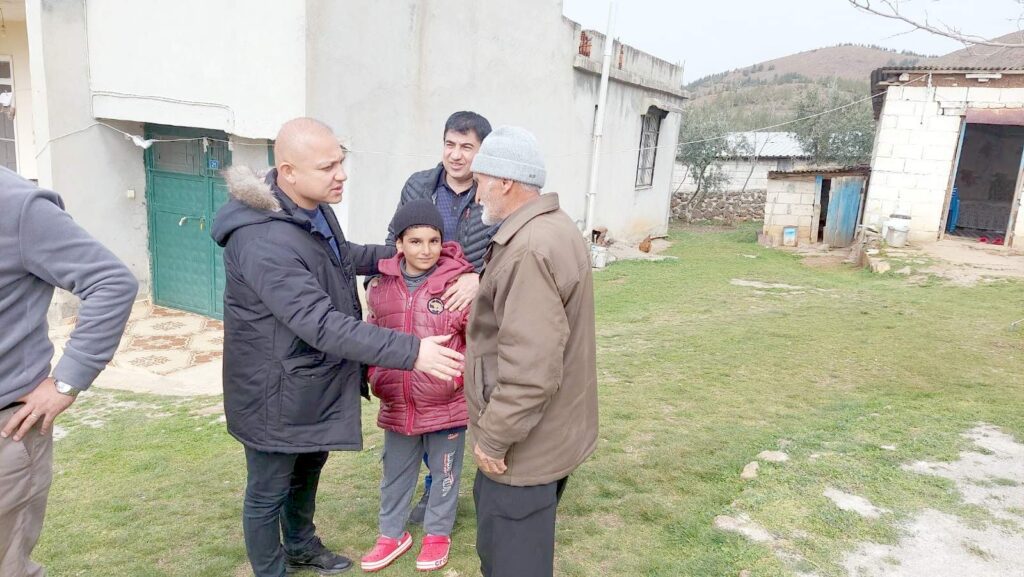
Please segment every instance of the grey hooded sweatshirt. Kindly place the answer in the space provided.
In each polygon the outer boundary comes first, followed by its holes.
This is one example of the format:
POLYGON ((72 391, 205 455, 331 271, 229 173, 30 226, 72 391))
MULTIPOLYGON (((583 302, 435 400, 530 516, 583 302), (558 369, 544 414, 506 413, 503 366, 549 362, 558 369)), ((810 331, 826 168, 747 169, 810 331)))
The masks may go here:
POLYGON ((49 374, 54 350, 48 336, 47 312, 56 286, 69 291, 82 300, 76 327, 52 376, 79 389, 87 389, 111 359, 119 343, 138 290, 138 282, 122 262, 78 225, 64 210, 61 198, 54 192, 42 189, 6 168, 0 168, 0 409, 30 393, 49 374))

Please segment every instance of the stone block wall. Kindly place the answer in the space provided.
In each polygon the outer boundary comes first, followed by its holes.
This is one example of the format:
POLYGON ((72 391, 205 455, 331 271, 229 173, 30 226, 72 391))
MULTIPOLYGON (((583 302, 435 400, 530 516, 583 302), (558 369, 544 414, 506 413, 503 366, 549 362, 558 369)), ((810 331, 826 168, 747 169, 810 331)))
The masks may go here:
POLYGON ((741 193, 725 191, 710 193, 706 195, 697 203, 691 205, 686 202, 693 196, 693 192, 683 191, 673 193, 671 208, 673 218, 687 223, 706 221, 729 223, 753 221, 759 221, 764 220, 766 191, 762 190, 747 190, 741 193))

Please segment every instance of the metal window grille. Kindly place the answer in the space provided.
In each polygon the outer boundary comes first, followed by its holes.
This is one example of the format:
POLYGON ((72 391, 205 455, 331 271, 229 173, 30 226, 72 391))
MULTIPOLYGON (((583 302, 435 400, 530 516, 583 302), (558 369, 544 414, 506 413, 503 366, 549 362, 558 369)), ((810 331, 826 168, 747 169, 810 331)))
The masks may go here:
POLYGON ((652 110, 642 116, 642 126, 636 180, 636 188, 652 186, 660 128, 662 117, 656 111, 652 110))

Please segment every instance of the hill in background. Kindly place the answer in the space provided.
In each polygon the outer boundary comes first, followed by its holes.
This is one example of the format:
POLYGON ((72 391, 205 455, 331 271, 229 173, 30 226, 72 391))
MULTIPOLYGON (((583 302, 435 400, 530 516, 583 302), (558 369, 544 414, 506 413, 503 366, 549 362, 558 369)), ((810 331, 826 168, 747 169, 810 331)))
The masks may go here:
POLYGON ((880 67, 925 65, 935 58, 909 52, 899 52, 879 47, 848 44, 812 50, 759 63, 746 67, 703 77, 686 86, 692 95, 691 106, 699 107, 712 106, 725 117, 729 130, 742 131, 756 129, 795 119, 795 106, 799 96, 814 87, 828 88, 856 100, 869 96, 869 78, 872 71, 880 67))

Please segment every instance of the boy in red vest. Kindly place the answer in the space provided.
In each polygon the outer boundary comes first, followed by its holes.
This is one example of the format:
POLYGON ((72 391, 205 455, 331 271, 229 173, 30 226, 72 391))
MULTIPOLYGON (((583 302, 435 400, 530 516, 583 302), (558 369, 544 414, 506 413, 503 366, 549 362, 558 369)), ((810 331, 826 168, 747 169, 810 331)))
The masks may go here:
MULTIPOLYGON (((380 535, 373 549, 362 558, 362 570, 370 572, 383 569, 412 547, 412 537, 405 529, 409 514, 409 504, 417 483, 421 460, 426 452, 428 467, 433 478, 424 519, 425 536, 416 564, 418 570, 437 570, 447 564, 451 533, 455 519, 467 421, 467 408, 462 389, 463 377, 447 382, 422 372, 373 367, 370 371, 371 389, 381 402, 377 425, 385 430, 379 523, 380 535)), ((407 202, 395 215, 392 226, 396 234, 397 256, 378 262, 381 276, 370 282, 367 295, 370 312, 368 322, 383 327, 405 331, 419 337, 451 335, 445 346, 461 352, 465 350, 465 331, 469 310, 446 310, 441 298, 446 289, 461 275, 474 270, 457 242, 442 243, 443 219, 431 201, 424 199, 407 202)))

